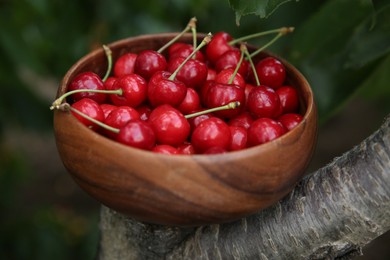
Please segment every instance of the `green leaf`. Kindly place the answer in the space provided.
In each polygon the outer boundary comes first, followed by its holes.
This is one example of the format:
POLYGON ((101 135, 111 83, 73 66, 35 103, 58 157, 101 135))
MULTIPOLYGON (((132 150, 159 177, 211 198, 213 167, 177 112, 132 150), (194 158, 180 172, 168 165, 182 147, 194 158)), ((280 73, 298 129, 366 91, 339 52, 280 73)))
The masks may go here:
POLYGON ((246 15, 253 14, 259 16, 261 18, 265 18, 272 14, 279 6, 285 3, 292 1, 293 0, 229 0, 229 4, 236 14, 236 24, 239 25, 241 17, 246 15))
POLYGON ((366 0, 329 0, 315 13, 301 25, 297 29, 293 35, 292 50, 289 60, 299 68, 309 81, 315 94, 321 122, 325 120, 335 113, 358 88, 365 79, 376 70, 382 58, 388 51, 388 40, 383 45, 380 41, 388 39, 383 30, 388 28, 388 18, 386 18, 381 8, 376 14, 371 1, 366 0), (375 39, 371 41, 369 35, 376 35, 375 39), (376 18, 374 28, 371 24, 375 16, 376 18), (376 50, 371 50, 375 46, 376 50))
POLYGON ((356 29, 350 41, 352 43, 348 46, 349 54, 345 66, 358 68, 384 55, 390 51, 390 4, 382 8, 375 14, 371 17, 369 17, 360 25, 356 29))

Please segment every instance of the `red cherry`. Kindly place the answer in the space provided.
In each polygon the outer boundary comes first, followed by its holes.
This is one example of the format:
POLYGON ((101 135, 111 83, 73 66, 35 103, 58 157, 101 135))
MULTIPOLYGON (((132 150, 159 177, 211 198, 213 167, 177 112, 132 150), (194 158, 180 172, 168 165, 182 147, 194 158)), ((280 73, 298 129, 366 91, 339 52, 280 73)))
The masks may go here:
POLYGON ((177 148, 173 147, 174 146, 163 144, 159 144, 161 145, 156 145, 152 150, 152 152, 164 154, 170 155, 174 155, 179 153, 177 148))
POLYGON ((294 113, 287 113, 282 115, 277 119, 277 120, 283 124, 288 130, 290 130, 297 126, 303 119, 303 118, 300 114, 294 113))
MULTIPOLYGON (((234 73, 235 69, 229 68, 230 69, 225 69, 221 71, 216 75, 215 82, 225 84, 229 84, 231 78, 234 73)), ((246 84, 245 80, 242 76, 241 74, 237 73, 234 77, 234 78, 231 84, 237 85, 244 89, 246 84)))
MULTIPOLYGON (((169 49, 169 59, 174 59, 178 57, 186 58, 191 55, 194 50, 193 46, 189 44, 185 44, 185 43, 179 46, 175 46, 169 49)), ((194 59, 199 61, 204 62, 204 57, 202 53, 202 52, 197 51, 195 55, 194 57, 196 57, 194 59)))
MULTIPOLYGON (((138 112, 133 108, 126 106, 119 106, 110 113, 104 121, 104 123, 112 127, 116 128, 120 128, 127 124, 130 120, 140 119, 140 116, 138 112)), ((109 130, 105 131, 107 135, 113 138, 118 134, 115 133, 109 130)))
POLYGON ((280 122, 269 118, 260 118, 256 120, 252 123, 252 124, 248 130, 248 147, 253 146, 265 143, 273 140, 281 136, 288 131, 287 130, 280 122))
POLYGON ((271 87, 275 89, 281 86, 284 82, 286 77, 286 73, 284 65, 277 59, 272 57, 268 57, 259 61, 256 65, 256 70, 259 80, 262 85, 265 85, 271 87))
MULTIPOLYGON (((225 69, 230 69, 228 68, 234 69, 236 68, 240 60, 241 56, 241 51, 238 49, 233 49, 227 51, 218 58, 215 64, 215 68, 217 72, 219 72, 225 69)), ((247 76, 249 67, 249 62, 245 60, 243 60, 237 72, 245 78, 247 76)))
POLYGON ((146 150, 150 150, 154 147, 156 139, 155 134, 150 124, 144 121, 140 120, 130 120, 126 125, 122 127, 117 135, 116 140, 121 143, 137 148, 146 150))
POLYGON ((233 47, 229 45, 229 43, 228 42, 232 40, 232 38, 229 33, 223 32, 218 32, 216 33, 215 33, 211 41, 206 47, 206 53, 207 59, 211 61, 211 63, 215 64, 215 63, 220 56, 227 51, 233 49, 233 47))
POLYGON ((125 75, 117 79, 114 83, 111 88, 113 90, 118 89, 122 89, 123 92, 122 95, 110 95, 111 100, 115 105, 120 106, 127 106, 136 107, 142 103, 146 100, 147 88, 147 84, 145 80, 140 76, 136 74, 128 74, 130 75, 125 75))
POLYGON ((231 126, 237 126, 242 127, 246 129, 248 129, 253 122, 254 121, 252 116, 251 116, 249 112, 245 111, 232 118, 228 121, 228 125, 231 126))
POLYGON ((174 80, 168 79, 172 74, 166 71, 159 71, 153 75, 148 84, 148 93, 147 93, 150 104, 154 107, 164 104, 168 104, 172 106, 177 107, 183 101, 185 97, 187 92, 187 88, 184 83, 179 81, 175 79, 174 80))
POLYGON ((187 88, 186 96, 177 108, 184 114, 188 114, 200 108, 200 99, 198 93, 192 88, 187 88))
MULTIPOLYGON (((211 113, 207 113, 209 114, 204 114, 194 117, 189 118, 188 121, 189 122, 191 127, 191 131, 193 131, 199 124, 207 119, 214 117, 215 116, 211 113)), ((201 110, 197 110, 200 111, 202 111, 201 110)), ((205 109, 201 109, 203 110, 205 109)), ((196 112, 195 110, 194 112, 196 112)))
POLYGON ((192 144, 190 143, 185 143, 177 147, 178 154, 190 155, 195 154, 195 150, 192 144))
POLYGON ((156 51, 152 50, 144 50, 139 53, 135 62, 134 68, 134 72, 140 75, 147 80, 149 80, 155 72, 165 70, 167 65, 167 62, 164 56, 156 51))
MULTIPOLYGON (((73 79, 68 87, 68 91, 78 90, 82 89, 93 90, 105 90, 105 88, 102 79, 96 74, 92 72, 84 72, 79 74, 73 79)), ((81 93, 76 93, 71 96, 74 102, 75 101, 80 100, 83 98, 89 98, 94 100, 98 103, 101 104, 106 102, 107 96, 107 95, 103 93, 83 92, 79 92, 81 93)))
POLYGON ((138 112, 140 116, 140 119, 144 121, 147 121, 149 117, 152 110, 152 108, 148 105, 145 104, 145 105, 138 106, 136 109, 138 112))
POLYGON ((206 103, 208 108, 219 107, 230 103, 234 101, 240 102, 240 107, 233 109, 226 110, 214 112, 215 115, 221 118, 231 118, 239 114, 241 110, 245 103, 245 94, 244 89, 236 85, 228 84, 215 84, 210 87, 207 93, 207 98, 206 103))
POLYGON ((296 89, 290 86, 282 86, 275 91, 278 95, 283 109, 283 113, 294 113, 298 112, 299 104, 299 100, 298 93, 296 89))
POLYGON ((200 123, 194 130, 191 137, 191 142, 198 153, 202 153, 213 147, 218 147, 227 150, 229 146, 231 137, 230 129, 228 125, 221 119, 216 117, 212 117, 200 123))
POLYGON ((107 81, 104 81, 104 86, 106 90, 110 90, 114 89, 112 87, 115 82, 117 79, 117 77, 109 77, 105 80, 107 81))
POLYGON ((113 110, 117 108, 117 106, 115 105, 104 103, 105 104, 100 104, 100 106, 104 114, 104 118, 108 118, 107 117, 113 110))
POLYGON ((207 105, 208 92, 211 86, 218 84, 214 81, 210 80, 211 81, 206 81, 201 87, 199 91, 199 95, 200 99, 202 105, 206 107, 207 105))
POLYGON ((280 102, 279 97, 274 90, 268 87, 262 86, 257 86, 252 89, 248 96, 247 102, 247 106, 248 110, 254 118, 267 117, 272 118, 276 118, 282 114, 282 108, 280 102))
MULTIPOLYGON (((176 79, 184 83, 187 87, 192 88, 200 88, 205 82, 207 78, 207 74, 208 70, 206 64, 198 60, 190 59, 184 65, 176 75, 176 79)), ((185 61, 184 57, 179 56, 174 58, 173 58, 168 62, 167 71, 172 73, 185 61)), ((200 52, 195 52, 198 53, 200 52)))
POLYGON ((201 154, 219 154, 226 153, 227 151, 227 150, 221 147, 211 147, 209 148, 201 154))
POLYGON ((212 69, 213 68, 208 68, 207 76, 206 81, 213 80, 215 80, 217 74, 216 70, 212 69))
MULTIPOLYGON (((104 120, 104 115, 103 111, 100 106, 95 100, 88 98, 82 98, 71 105, 71 107, 88 116, 92 118, 101 122, 105 121, 104 120)), ((85 118, 73 111, 70 112, 83 124, 89 128, 95 130, 100 129, 98 128, 100 127, 91 121, 85 118)))
POLYGON ((156 134, 157 142, 160 144, 166 144, 174 146, 177 146, 183 143, 188 138, 190 131, 190 126, 188 122, 184 116, 181 112, 170 105, 165 104, 157 107, 150 114, 148 122, 150 122, 153 129, 156 134))
POLYGON ((168 47, 168 57, 171 57, 176 51, 182 47, 187 45, 187 43, 180 42, 176 42, 174 43, 168 47))
POLYGON ((134 73, 134 69, 135 63, 137 56, 137 54, 133 53, 124 53, 126 54, 121 55, 114 64, 113 71, 114 75, 117 77, 118 77, 134 73))
POLYGON ((231 151, 235 151, 245 149, 247 145, 247 131, 244 127, 236 126, 229 126, 231 133, 231 138, 229 146, 229 150, 231 151))

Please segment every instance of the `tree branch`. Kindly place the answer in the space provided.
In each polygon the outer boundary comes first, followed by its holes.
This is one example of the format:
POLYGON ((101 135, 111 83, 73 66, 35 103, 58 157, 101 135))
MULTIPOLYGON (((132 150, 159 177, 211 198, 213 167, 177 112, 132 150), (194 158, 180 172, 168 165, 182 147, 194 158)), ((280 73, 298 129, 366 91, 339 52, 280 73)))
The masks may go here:
POLYGON ((332 259, 352 256, 360 253, 363 246, 390 229, 390 115, 383 125, 374 133, 360 144, 328 165, 303 179, 289 195, 277 204, 256 214, 232 223, 191 228, 182 228, 143 224, 130 219, 111 210, 103 207, 101 217, 101 242, 100 259, 115 259, 119 258, 134 259, 249 259, 332 259))

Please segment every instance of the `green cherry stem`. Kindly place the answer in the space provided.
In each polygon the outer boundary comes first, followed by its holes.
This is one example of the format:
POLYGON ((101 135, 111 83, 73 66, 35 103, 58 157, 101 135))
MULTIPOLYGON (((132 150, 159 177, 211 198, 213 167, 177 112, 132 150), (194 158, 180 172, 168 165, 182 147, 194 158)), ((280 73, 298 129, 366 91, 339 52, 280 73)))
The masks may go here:
POLYGON ((204 46, 208 44, 211 40, 212 38, 212 34, 210 33, 208 33, 204 38, 202 41, 193 51, 180 65, 171 75, 169 78, 169 80, 174 80, 179 71, 180 71, 187 61, 191 59, 195 54, 198 51, 204 46))
POLYGON ((192 118, 197 116, 214 112, 223 110, 234 109, 239 107, 240 106, 240 102, 236 101, 234 101, 219 107, 212 108, 202 111, 201 111, 186 115, 185 116, 186 119, 192 118))
POLYGON ((267 43, 260 48, 258 49, 254 52, 249 55, 252 57, 252 58, 270 46, 275 42, 281 37, 287 34, 288 33, 292 32, 294 29, 294 27, 283 27, 277 35, 267 43))
POLYGON ((77 93, 86 92, 91 93, 95 93, 114 94, 121 95, 123 94, 123 90, 122 89, 108 90, 103 90, 85 89, 77 89, 79 90, 74 90, 67 92, 55 100, 50 108, 50 110, 59 109, 60 106, 65 98, 73 94, 77 93))
MULTIPOLYGON (((192 27, 191 25, 191 30, 193 38, 193 49, 196 49, 197 45, 197 32, 196 23, 194 23, 192 27)), ((195 59, 195 55, 191 56, 195 59)))
POLYGON ((104 45, 103 44, 103 48, 105 52, 107 59, 108 65, 106 73, 102 80, 104 82, 106 81, 110 74, 112 69, 112 52, 110 48, 108 46, 104 45))
POLYGON ((232 45, 234 45, 240 42, 246 41, 252 39, 264 36, 271 34, 277 34, 282 33, 283 35, 293 31, 294 29, 294 27, 281 27, 283 28, 274 29, 266 31, 264 31, 248 35, 235 39, 234 39, 227 44, 234 46, 232 45))
POLYGON ((241 48, 242 52, 243 51, 246 57, 249 62, 254 75, 257 86, 260 86, 260 83, 259 78, 257 74, 256 69, 251 56, 250 55, 246 46, 244 44, 241 48))
POLYGON ((196 23, 197 21, 196 17, 192 17, 194 18, 191 18, 184 30, 178 34, 172 39, 158 50, 157 51, 158 53, 162 53, 165 50, 175 42, 186 33, 190 30, 192 29, 190 28, 196 27, 196 23))
POLYGON ((244 57, 244 54, 243 47, 241 47, 246 45, 242 43, 240 46, 240 48, 241 54, 240 59, 233 73, 228 82, 228 84, 232 84, 234 79, 237 74, 240 67, 243 61, 244 57))
POLYGON ((67 103, 63 103, 58 109, 62 110, 63 111, 71 111, 90 121, 103 128, 107 130, 111 131, 115 133, 119 133, 120 129, 112 127, 102 122, 90 117, 89 116, 74 108, 67 103))

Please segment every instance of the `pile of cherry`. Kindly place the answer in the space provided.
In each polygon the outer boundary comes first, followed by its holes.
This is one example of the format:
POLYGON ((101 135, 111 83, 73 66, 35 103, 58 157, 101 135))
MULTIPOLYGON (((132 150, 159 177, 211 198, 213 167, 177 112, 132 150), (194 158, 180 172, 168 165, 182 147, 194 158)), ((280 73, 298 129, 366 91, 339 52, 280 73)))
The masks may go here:
MULTIPOLYGON (((115 60, 104 78, 91 71, 81 73, 72 80, 68 87, 69 103, 63 102, 65 95, 53 103, 52 109, 60 109, 69 111, 81 122, 88 127, 116 141, 136 148, 169 154, 213 154, 239 150, 265 143, 279 137, 296 126, 303 119, 299 112, 299 97, 296 88, 287 84, 285 67, 276 57, 265 57, 254 64, 244 44, 238 45, 227 32, 219 32, 214 35, 208 34, 199 45, 180 42, 176 40, 160 50, 145 50, 138 53, 126 53, 115 60)), ((109 48, 104 46, 109 59, 111 54, 109 48)))

